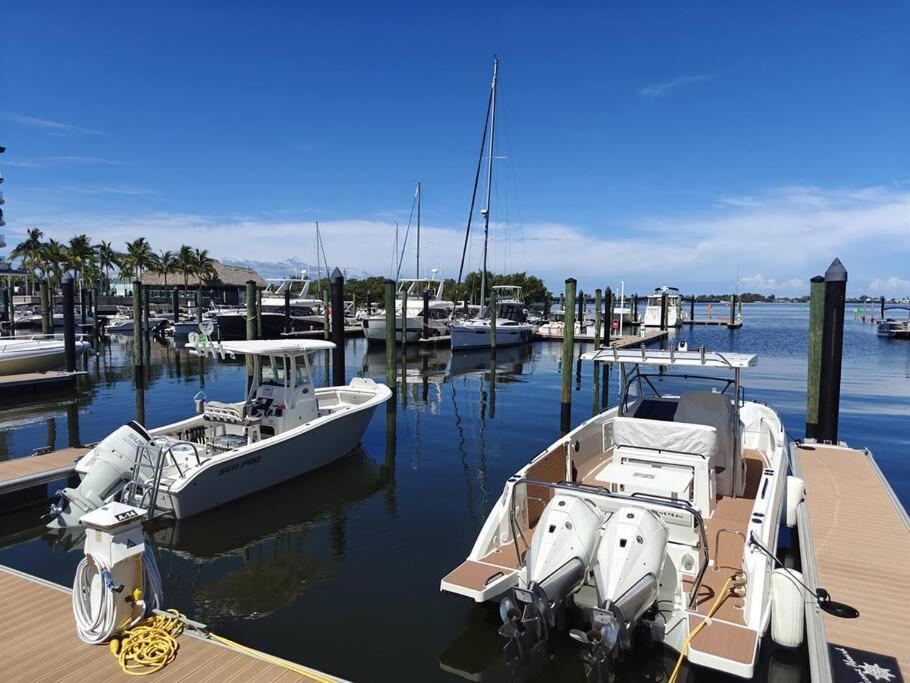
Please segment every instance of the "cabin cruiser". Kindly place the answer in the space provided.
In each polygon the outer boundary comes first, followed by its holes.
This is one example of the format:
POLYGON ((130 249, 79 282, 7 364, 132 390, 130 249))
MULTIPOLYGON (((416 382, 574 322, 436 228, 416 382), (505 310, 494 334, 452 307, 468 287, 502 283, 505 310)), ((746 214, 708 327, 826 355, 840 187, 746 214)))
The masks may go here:
POLYGON ((661 327, 661 321, 662 299, 665 294, 667 297, 667 327, 672 328, 679 327, 686 319, 686 314, 683 308, 678 288, 663 285, 656 288, 653 293, 648 296, 643 322, 645 327, 661 327))
MULTIPOLYGON (((508 346, 529 343, 533 340, 535 327, 528 322, 528 309, 523 300, 521 287, 509 285, 498 285, 491 288, 496 294, 496 346, 508 346)), ((486 306, 478 317, 449 325, 452 350, 490 348, 492 340, 492 319, 494 314, 490 306, 486 306)))
MULTIPOLYGON (((465 562, 441 580, 441 590, 482 602, 498 602, 508 653, 521 657, 546 640, 551 629, 574 626, 569 635, 583 643, 585 660, 591 668, 606 667, 625 650, 663 642, 692 664, 747 678, 752 677, 772 610, 772 576, 776 547, 781 513, 801 500, 800 480, 787 476, 787 437, 780 416, 766 404, 743 400, 739 372, 756 364, 756 355, 683 350, 664 351, 601 349, 581 357, 619 366, 624 387, 618 405, 582 423, 509 478, 465 562), (685 391, 677 395, 661 394, 657 387, 670 380, 687 382, 704 369, 714 381, 720 371, 722 391, 685 391), (641 370, 649 365, 662 371, 653 377, 641 370)), ((798 592, 788 605, 794 623, 802 624, 804 596, 798 592)))
MULTIPOLYGON (((402 315, 402 302, 407 298, 404 318, 406 322, 406 342, 413 342, 422 337, 424 324, 423 311, 423 292, 429 292, 428 328, 430 336, 440 336, 448 334, 448 321, 451 317, 454 306, 453 302, 444 300, 443 295, 444 283, 435 279, 403 279, 399 283, 396 295, 395 339, 397 344, 401 342, 402 315)), ((386 334, 386 317, 384 313, 363 316, 361 320, 365 336, 369 342, 385 342, 386 334)))
POLYGON ((189 347, 201 356, 208 353, 220 357, 242 355, 252 362, 253 380, 241 401, 229 403, 208 400, 203 391, 195 396, 196 415, 152 430, 132 421, 113 432, 76 463, 80 485, 60 491, 60 499, 52 508, 51 528, 74 526, 82 515, 114 500, 148 510, 150 518, 166 513, 182 519, 314 470, 349 454, 360 442, 375 408, 390 398, 391 389, 364 378, 354 378, 349 385, 315 388, 312 377, 312 354, 335 348, 331 341, 313 340, 210 342, 205 336, 191 337, 189 347))
POLYGON ((890 318, 882 321, 877 325, 876 334, 879 336, 898 339, 910 339, 910 320, 895 320, 890 318))
MULTIPOLYGON (((9 375, 43 371, 60 367, 64 365, 65 355, 65 345, 64 340, 38 336, 23 338, 19 337, 7 338, 0 341, 0 375, 9 375)), ((79 353, 89 349, 90 345, 85 341, 77 339, 75 343, 76 352, 79 353)))

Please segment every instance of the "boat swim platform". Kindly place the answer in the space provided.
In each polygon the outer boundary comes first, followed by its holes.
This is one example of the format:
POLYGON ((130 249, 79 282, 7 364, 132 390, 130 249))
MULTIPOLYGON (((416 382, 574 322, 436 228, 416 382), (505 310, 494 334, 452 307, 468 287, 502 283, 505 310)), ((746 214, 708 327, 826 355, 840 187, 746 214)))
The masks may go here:
POLYGON ((794 473, 805 481, 805 503, 798 506, 798 526, 803 575, 808 586, 814 590, 821 587, 828 591, 832 601, 844 603, 860 611, 857 619, 839 618, 822 611, 811 597, 805 604, 806 628, 812 683, 847 680, 899 680, 893 670, 897 665, 905 680, 910 681, 910 630, 906 626, 905 608, 910 602, 910 519, 869 451, 852 449, 845 446, 805 442, 791 446, 791 463, 794 473), (868 673, 858 676, 865 665, 889 669, 892 677, 879 678, 868 673))
MULTIPOLYGON (((0 565, 0 596, 6 617, 0 624, 0 681, 43 681, 87 683, 91 682, 136 680, 135 676, 124 674, 107 645, 89 645, 79 640, 73 615, 70 589, 0 565)), ((264 659, 265 654, 252 649, 242 652, 195 634, 189 629, 179 636, 176 658, 149 678, 154 681, 217 681, 223 683, 230 681, 284 681, 341 682, 338 678, 313 670, 311 675, 301 674, 264 659)), ((300 665, 289 663, 296 668, 308 670, 300 665)))

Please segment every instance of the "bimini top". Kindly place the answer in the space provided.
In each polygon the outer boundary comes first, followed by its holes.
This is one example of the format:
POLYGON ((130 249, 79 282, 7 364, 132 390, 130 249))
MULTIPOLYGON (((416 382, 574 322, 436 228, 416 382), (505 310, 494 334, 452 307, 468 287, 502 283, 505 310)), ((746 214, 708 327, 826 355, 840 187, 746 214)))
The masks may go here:
MULTIPOLYGON (((335 349, 335 343, 323 340, 310 340, 280 339, 278 340, 264 340, 230 341, 219 342, 213 341, 205 345, 205 350, 211 349, 220 352, 232 354, 271 356, 297 356, 318 351, 335 349)), ((193 344, 187 345, 200 350, 204 350, 193 344)))
POLYGON ((583 354, 581 359, 610 363, 644 365, 720 368, 731 369, 753 367, 757 364, 757 355, 731 352, 711 352, 701 349, 693 351, 661 350, 647 350, 643 346, 637 349, 628 349, 604 348, 597 351, 583 354))

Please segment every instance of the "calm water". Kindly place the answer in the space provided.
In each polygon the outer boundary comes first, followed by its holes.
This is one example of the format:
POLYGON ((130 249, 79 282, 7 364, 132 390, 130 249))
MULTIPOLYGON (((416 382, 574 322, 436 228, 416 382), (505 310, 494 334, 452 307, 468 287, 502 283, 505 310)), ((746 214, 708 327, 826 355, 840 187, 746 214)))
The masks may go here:
MULTIPOLYGON (((379 408, 365 436, 362 450, 324 470, 155 533, 167 605, 189 613, 226 637, 356 681, 441 680, 584 680, 584 669, 570 640, 556 639, 541 663, 517 672, 502 660, 496 612, 438 592, 440 578, 464 559, 506 478, 559 436, 560 344, 538 342, 530 349, 501 349, 491 376, 489 353, 453 354, 449 350, 409 351, 399 374, 394 444, 387 437, 387 412, 379 408)), ((236 401, 242 394, 246 367, 203 360, 155 343, 144 391, 135 388, 130 340, 114 341, 88 362, 88 378, 76 399, 0 408, 0 458, 27 454, 37 447, 96 441, 138 414, 150 426, 174 421, 193 412, 192 396, 203 387, 210 398, 236 401)), ((905 506, 910 506, 910 465, 904 456, 910 443, 910 343, 877 338, 871 325, 846 321, 840 439, 872 450, 905 506)), ((803 434, 807 307, 785 305, 745 306, 743 329, 701 328, 681 331, 673 338, 719 350, 751 351, 759 354, 759 366, 745 374, 746 395, 776 405, 793 437, 803 434)), ((67 585, 82 554, 80 539, 43 536, 38 518, 42 508, 0 517, 0 562, 67 585)), ((656 649, 625 662, 616 679, 665 681, 677 655, 656 649)), ((346 374, 385 377, 385 350, 368 350, 364 339, 351 339, 346 346, 346 374)), ((809 680, 801 656, 766 650, 760 680, 809 680)), ((573 425, 592 414, 600 401, 589 364, 583 364, 573 392, 573 425)), ((694 669, 687 680, 715 681, 723 678, 694 669)), ((617 392, 615 372, 607 387, 611 401, 617 392)))

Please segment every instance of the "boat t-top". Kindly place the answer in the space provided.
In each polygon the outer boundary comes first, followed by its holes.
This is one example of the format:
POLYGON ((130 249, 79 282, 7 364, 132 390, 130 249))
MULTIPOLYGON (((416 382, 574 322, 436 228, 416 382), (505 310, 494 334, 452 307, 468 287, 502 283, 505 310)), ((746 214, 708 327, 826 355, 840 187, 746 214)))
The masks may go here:
POLYGON ((679 327, 686 319, 686 314, 683 308, 678 288, 662 285, 654 290, 648 297, 643 321, 644 327, 661 327, 661 321, 662 299, 665 294, 667 297, 667 326, 671 328, 679 327))
POLYGON ((365 378, 355 378, 347 385, 316 388, 313 383, 311 355, 335 348, 333 343, 320 340, 298 340, 211 342, 203 335, 191 335, 189 347, 198 353, 222 357, 242 355, 252 360, 253 379, 241 400, 227 403, 208 399, 202 391, 195 396, 196 415, 152 430, 134 421, 117 429, 79 460, 75 469, 81 480, 77 487, 64 489, 52 510, 54 527, 75 526, 82 515, 114 500, 146 509, 150 518, 165 514, 185 518, 322 467, 346 455, 359 444, 375 408, 392 396, 389 388, 365 378))
POLYGON ((551 629, 572 626, 571 636, 585 644, 584 658, 591 667, 607 667, 622 651, 662 642, 691 663, 749 679, 754 674, 760 644, 767 631, 772 610, 791 610, 785 623, 802 628, 804 598, 789 580, 777 581, 774 556, 782 512, 800 501, 800 480, 794 479, 785 504, 788 439, 778 413, 766 404, 743 399, 739 373, 757 364, 755 355, 683 350, 653 351, 641 349, 602 349, 582 357, 619 366, 624 387, 618 405, 580 424, 509 478, 465 562, 441 580, 441 590, 482 602, 498 602, 508 654, 519 657, 544 644, 551 629), (694 382, 700 372, 720 385, 713 391, 693 389, 675 395, 660 389, 674 381, 694 382), (662 370, 652 376, 642 369, 649 367, 662 370))

